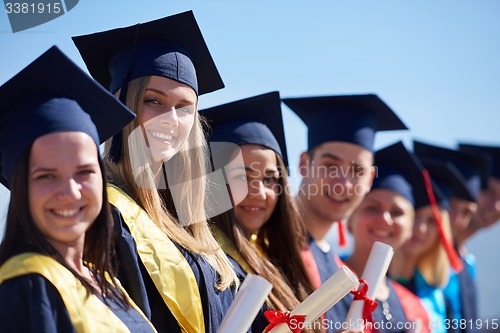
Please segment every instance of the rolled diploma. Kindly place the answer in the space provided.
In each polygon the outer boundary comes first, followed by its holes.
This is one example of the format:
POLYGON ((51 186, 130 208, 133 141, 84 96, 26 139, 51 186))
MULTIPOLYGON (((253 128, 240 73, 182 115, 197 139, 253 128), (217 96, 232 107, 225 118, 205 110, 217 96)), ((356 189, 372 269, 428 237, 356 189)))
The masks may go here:
POLYGON ((217 333, 247 332, 271 290, 272 290, 272 284, 260 276, 248 274, 239 289, 219 327, 217 333))
MULTIPOLYGON (((362 277, 368 284, 367 296, 371 299, 374 299, 378 288, 383 279, 386 274, 393 256, 394 252, 392 247, 384 243, 376 241, 373 245, 362 275, 362 277)), ((352 302, 345 321, 348 325, 347 327, 354 329, 363 329, 363 317, 362 315, 364 303, 363 299, 352 302)))
MULTIPOLYGON (((291 316, 296 315, 306 315, 306 319, 303 323, 304 327, 314 321, 349 293, 351 290, 359 285, 358 279, 352 271, 347 266, 343 266, 336 272, 316 290, 311 294, 291 312, 291 316)), ((286 333, 290 332, 288 325, 283 323, 276 326, 269 333, 286 333)))

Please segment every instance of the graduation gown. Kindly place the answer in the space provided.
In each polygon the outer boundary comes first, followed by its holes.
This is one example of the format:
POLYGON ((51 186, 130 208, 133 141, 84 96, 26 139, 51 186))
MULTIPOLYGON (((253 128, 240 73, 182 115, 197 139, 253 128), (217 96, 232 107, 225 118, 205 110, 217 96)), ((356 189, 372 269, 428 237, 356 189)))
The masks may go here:
POLYGON ((106 304, 102 298, 92 294, 87 297, 87 291, 78 279, 66 268, 50 257, 30 252, 25 252, 9 259, 0 269, 0 332, 76 332, 80 333, 105 331, 106 332, 138 332, 150 333, 156 331, 134 304, 130 308, 126 309, 111 299, 106 299, 106 304))
POLYGON ((447 285, 444 290, 445 296, 449 305, 449 319, 455 320, 456 326, 458 326, 455 332, 466 333, 475 333, 479 331, 476 327, 475 323, 478 318, 477 313, 477 294, 476 285, 474 280, 476 263, 475 258, 471 253, 466 256, 461 258, 465 268, 459 273, 452 271, 447 285), (467 324, 465 328, 461 329, 458 327, 461 319, 466 320, 467 324))
MULTIPOLYGON (((429 333, 429 317, 418 297, 401 285, 387 278, 387 281, 390 292, 385 306, 383 302, 377 301, 378 305, 373 314, 373 325, 368 324, 365 328, 364 333, 378 332, 381 333, 406 333, 409 326, 405 327, 405 323, 421 320, 422 324, 420 333, 429 333), (389 317, 384 314, 384 307, 387 308, 392 317, 389 317)), ((352 294, 348 294, 339 302, 331 308, 333 314, 340 322, 344 322, 354 297, 352 294)), ((339 330, 338 326, 337 328, 329 331, 339 330)), ((328 324, 332 326, 331 322, 328 324)))
POLYGON ((215 333, 232 301, 234 296, 234 290, 228 288, 223 291, 216 290, 215 285, 219 278, 217 273, 204 258, 178 246, 167 237, 135 202, 116 186, 108 185, 108 199, 114 207, 113 216, 115 220, 116 229, 115 233, 118 238, 116 242, 119 271, 119 277, 124 287, 134 299, 150 317, 152 323, 159 332, 211 332, 215 333))
POLYGON ((425 280, 418 270, 416 271, 412 280, 408 283, 403 284, 406 287, 420 298, 429 315, 432 325, 432 333, 447 333, 445 322, 447 315, 447 306, 443 290, 440 288, 434 286, 430 286, 425 280))
MULTIPOLYGON (((326 252, 321 249, 313 238, 309 235, 309 248, 315 261, 315 265, 305 261, 305 264, 308 269, 312 281, 319 281, 323 283, 331 277, 335 273, 336 273, 340 266, 340 259, 336 256, 331 248, 326 252)), ((340 323, 344 321, 345 317, 339 317, 337 312, 332 307, 323 316, 327 323, 340 323)), ((339 330, 331 325, 327 325, 327 332, 335 332, 339 330)), ((316 288, 320 286, 315 286, 316 288)))
MULTIPOLYGON (((241 283, 242 283, 248 274, 255 274, 251 268, 245 260, 241 254, 222 231, 215 226, 213 226, 214 236, 221 246, 221 247, 226 254, 234 269, 241 283)), ((268 308, 265 302, 254 320, 248 332, 261 333, 269 323, 267 319, 264 315, 264 313, 268 308)))

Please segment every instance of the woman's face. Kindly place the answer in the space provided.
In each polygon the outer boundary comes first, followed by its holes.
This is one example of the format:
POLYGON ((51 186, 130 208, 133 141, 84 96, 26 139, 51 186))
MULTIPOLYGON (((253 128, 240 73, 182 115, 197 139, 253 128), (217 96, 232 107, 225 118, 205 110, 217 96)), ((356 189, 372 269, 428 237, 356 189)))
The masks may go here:
POLYGON ((413 207, 407 199, 393 191, 382 189, 376 189, 367 194, 366 196, 350 218, 348 226, 350 231, 354 236, 356 241, 356 245, 364 248, 369 251, 375 241, 383 242, 391 246, 395 249, 399 248, 411 235, 414 215, 413 207))
POLYGON ((193 126, 197 110, 197 95, 191 87, 177 81, 162 77, 156 76, 152 76, 145 90, 141 109, 138 114, 138 121, 142 125, 150 151, 152 157, 154 161, 167 161, 181 149, 187 140, 193 126))
POLYGON ((430 250, 434 245, 438 239, 438 228, 430 205, 417 209, 415 212, 415 218, 412 237, 405 243, 402 249, 408 255, 415 256, 419 256, 430 250))
POLYGON ((29 208, 35 224, 41 232, 56 249, 63 247, 83 245, 85 234, 100 212, 103 204, 102 200, 103 184, 101 171, 98 160, 98 150, 96 144, 89 135, 81 132, 59 132, 45 135, 38 138, 33 142, 29 160, 28 190, 29 194, 29 208))
POLYGON ((280 173, 277 166, 277 162, 276 153, 272 150, 259 145, 241 145, 241 151, 245 167, 244 168, 235 168, 228 170, 228 180, 233 186, 240 187, 248 186, 248 193, 244 200, 234 208, 234 212, 238 221, 247 232, 253 233, 259 230, 270 218, 277 204, 280 190, 280 173))

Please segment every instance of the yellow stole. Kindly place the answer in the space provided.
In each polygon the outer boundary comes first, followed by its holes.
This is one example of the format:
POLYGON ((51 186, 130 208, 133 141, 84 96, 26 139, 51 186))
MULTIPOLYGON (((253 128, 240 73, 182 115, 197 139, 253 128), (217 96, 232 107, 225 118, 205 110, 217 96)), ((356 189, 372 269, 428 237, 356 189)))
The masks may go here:
MULTIPOLYGON (((0 284, 9 279, 30 274, 39 274, 49 281, 59 292, 75 329, 79 333, 108 332, 130 332, 126 325, 94 294, 87 294, 87 291, 78 279, 66 268, 52 258, 47 256, 28 252, 13 257, 4 263, 0 269, 0 284)), ((137 307, 130 298, 129 301, 132 305, 144 318, 145 322, 149 322, 138 307, 137 307)), ((122 288, 118 284, 117 288, 122 288)))
POLYGON ((247 274, 255 274, 253 270, 249 265, 236 247, 226 235, 216 226, 212 224, 212 229, 214 237, 217 241, 221 247, 224 252, 236 261, 247 274))
POLYGON ((119 210, 127 225, 137 245, 137 250, 141 260, 165 303, 177 321, 182 332, 197 333, 205 333, 205 328, 202 304, 200 294, 195 276, 188 262, 175 245, 151 219, 147 213, 133 200, 119 188, 111 184, 107 184, 108 201, 119 210))

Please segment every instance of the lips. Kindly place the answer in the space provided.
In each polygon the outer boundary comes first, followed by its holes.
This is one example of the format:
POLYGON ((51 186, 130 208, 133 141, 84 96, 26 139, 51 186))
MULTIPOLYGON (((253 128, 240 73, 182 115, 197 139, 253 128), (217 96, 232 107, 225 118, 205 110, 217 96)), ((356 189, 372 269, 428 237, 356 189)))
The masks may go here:
POLYGON ((75 216, 79 211, 80 213, 81 208, 76 208, 72 209, 53 209, 51 210, 53 213, 62 217, 70 217, 75 216))
POLYGON ((170 141, 174 138, 172 135, 168 135, 160 132, 149 130, 148 131, 148 132, 150 136, 163 141, 170 141))
POLYGON ((247 213, 252 214, 259 214, 265 211, 265 209, 264 207, 254 206, 239 206, 239 208, 247 213))

